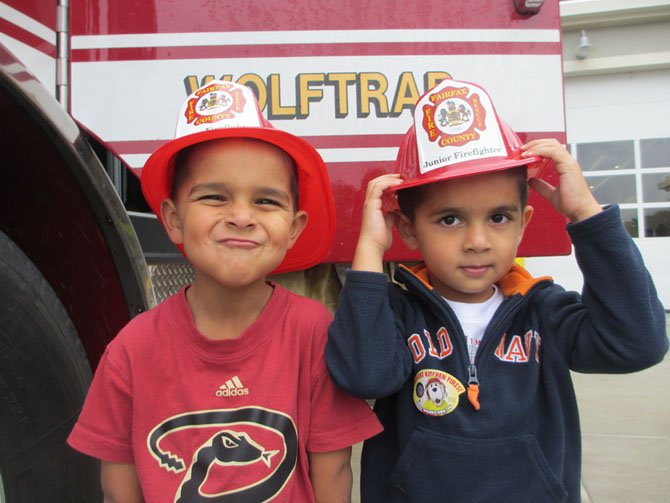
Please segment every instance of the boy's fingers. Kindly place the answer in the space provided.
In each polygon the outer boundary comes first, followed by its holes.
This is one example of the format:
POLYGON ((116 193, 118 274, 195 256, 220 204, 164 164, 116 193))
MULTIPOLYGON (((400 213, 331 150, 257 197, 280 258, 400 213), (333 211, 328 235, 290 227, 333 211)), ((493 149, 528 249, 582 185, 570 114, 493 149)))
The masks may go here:
POLYGON ((392 186, 397 185, 403 182, 403 180, 396 174, 392 175, 389 175, 382 180, 380 181, 383 188, 383 190, 385 190, 392 186))
POLYGON ((372 179, 369 183, 369 185, 370 185, 389 183, 395 180, 400 180, 400 175, 398 174, 385 174, 372 179))
POLYGON ((392 185, 401 181, 398 174, 387 174, 372 179, 369 181, 368 186, 369 187, 392 185))
POLYGON ((560 172, 571 170, 575 167, 579 169, 579 166, 564 145, 553 139, 549 140, 535 140, 527 144, 522 147, 521 157, 538 156, 554 161, 556 168, 560 172))
POLYGON ((390 187, 400 184, 403 180, 399 176, 398 174, 391 174, 389 175, 384 175, 376 178, 370 181, 368 185, 367 194, 368 197, 378 198, 381 197, 382 193, 390 187))
POLYGON ((544 180, 536 178, 532 178, 528 182, 531 188, 537 192, 546 199, 550 199, 552 194, 556 190, 554 186, 544 180))
POLYGON ((551 147, 556 148, 565 149, 565 145, 552 138, 547 138, 545 139, 540 139, 532 140, 525 144, 520 148, 523 150, 527 150, 531 148, 540 146, 541 147, 551 147))

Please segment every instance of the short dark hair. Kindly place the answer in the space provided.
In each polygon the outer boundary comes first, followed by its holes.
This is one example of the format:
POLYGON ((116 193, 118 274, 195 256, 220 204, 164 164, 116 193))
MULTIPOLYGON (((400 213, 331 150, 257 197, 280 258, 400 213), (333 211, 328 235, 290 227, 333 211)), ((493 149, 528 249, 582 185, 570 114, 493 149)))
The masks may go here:
MULTIPOLYGON (((191 158, 198 147, 209 142, 201 142, 189 146, 179 151, 173 159, 173 167, 170 197, 174 200, 177 194, 188 174, 188 168, 191 158)), ((293 207, 294 211, 298 211, 299 205, 298 171, 295 161, 287 152, 271 143, 269 143, 277 148, 284 158, 291 170, 291 182, 290 191, 294 202, 293 207)), ((249 141, 268 143, 254 138, 242 138, 249 141)), ((208 140, 212 142, 218 140, 208 140)))
MULTIPOLYGON (((398 193, 398 204, 401 212, 412 221, 414 221, 416 209, 420 206, 424 199, 425 188, 426 184, 399 190, 398 193)), ((526 165, 509 169, 508 172, 512 173, 516 178, 519 190, 520 202, 522 210, 527 205, 529 194, 527 180, 527 167, 526 165)))

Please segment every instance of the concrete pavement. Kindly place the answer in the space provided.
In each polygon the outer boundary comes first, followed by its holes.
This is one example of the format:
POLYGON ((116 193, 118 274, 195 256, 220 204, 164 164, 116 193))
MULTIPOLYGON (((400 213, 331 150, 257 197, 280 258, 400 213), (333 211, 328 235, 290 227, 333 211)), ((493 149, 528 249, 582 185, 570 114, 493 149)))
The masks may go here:
MULTIPOLYGON (((582 480, 582 503, 659 503, 670 502, 670 357, 666 356, 665 360, 651 369, 629 375, 593 375, 573 374, 574 382, 580 409, 583 445, 582 480)), ((358 491, 358 479, 360 468, 360 444, 354 450, 352 465, 354 473, 354 503, 360 502, 358 491)))
POLYGON ((641 372, 625 375, 573 375, 580 409, 583 444, 582 485, 582 498, 585 503, 658 503, 670 501, 670 357, 666 356, 665 360, 656 366, 641 372))

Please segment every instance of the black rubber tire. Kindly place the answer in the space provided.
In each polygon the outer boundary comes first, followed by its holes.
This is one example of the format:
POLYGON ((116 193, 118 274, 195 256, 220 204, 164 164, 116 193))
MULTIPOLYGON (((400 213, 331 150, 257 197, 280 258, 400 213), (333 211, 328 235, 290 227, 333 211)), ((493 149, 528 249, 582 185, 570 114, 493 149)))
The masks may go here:
POLYGON ((72 450, 65 441, 78 415, 91 379, 91 370, 84 351, 70 318, 55 293, 35 266, 7 236, 0 232, 0 474, 1 478, 0 503, 69 502, 84 503, 101 501, 99 486, 99 466, 97 462, 72 450))

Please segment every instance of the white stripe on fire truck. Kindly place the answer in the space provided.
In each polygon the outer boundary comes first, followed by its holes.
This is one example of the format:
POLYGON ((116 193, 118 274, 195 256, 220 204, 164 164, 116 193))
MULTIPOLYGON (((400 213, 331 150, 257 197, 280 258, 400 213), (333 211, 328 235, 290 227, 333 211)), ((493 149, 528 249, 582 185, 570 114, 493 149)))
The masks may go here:
MULTIPOLYGON (((353 162, 384 161, 395 161, 397 154, 397 147, 395 148, 348 148, 326 149, 317 149, 325 162, 353 162)), ((126 164, 134 168, 142 168, 151 153, 143 154, 121 154, 120 156, 126 164)))
POLYGON ((522 43, 527 42, 556 43, 560 41, 560 31, 556 29, 429 29, 427 30, 334 30, 308 31, 277 31, 185 33, 99 35, 73 36, 71 42, 72 49, 95 49, 198 46, 293 44, 341 44, 399 42, 413 43, 420 42, 432 43, 447 42, 503 42, 522 43))
MULTIPOLYGON (((395 147, 367 147, 349 148, 345 147, 325 148, 316 148, 326 163, 370 163, 396 161, 398 146, 395 147)), ((107 144, 114 153, 120 157, 129 167, 141 169, 152 152, 142 152, 141 146, 147 146, 154 149, 164 141, 139 141, 135 142, 111 142, 107 144)), ((563 134, 562 130, 555 131, 525 131, 524 138, 528 141, 539 138, 552 137, 563 134)), ((380 136, 387 136, 398 139, 398 135, 376 135, 380 136)), ((310 136, 303 137, 310 142, 310 136)), ((331 138, 329 137, 317 137, 321 138, 331 138)))
POLYGON ((0 17, 22 29, 42 39, 51 44, 56 45, 56 32, 53 30, 15 9, 1 2, 0 3, 0 17))

